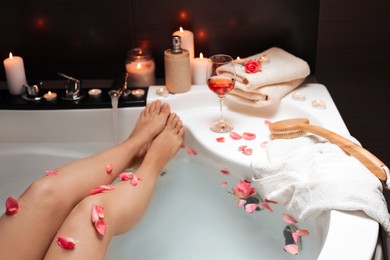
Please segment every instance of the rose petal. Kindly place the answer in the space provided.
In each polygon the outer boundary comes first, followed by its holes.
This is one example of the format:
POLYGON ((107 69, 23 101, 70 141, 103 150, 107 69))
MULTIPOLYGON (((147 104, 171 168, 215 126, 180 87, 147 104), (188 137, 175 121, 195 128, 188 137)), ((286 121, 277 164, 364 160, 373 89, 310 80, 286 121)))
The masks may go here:
POLYGON ((102 192, 107 191, 115 190, 115 186, 111 185, 107 184, 109 185, 103 185, 96 187, 89 192, 90 196, 91 195, 97 194, 102 192))
POLYGON ((297 223, 297 221, 291 216, 287 214, 283 214, 282 217, 285 222, 293 224, 297 223))
POLYGON ((101 233, 102 237, 105 233, 106 228, 106 224, 104 220, 105 219, 100 219, 96 222, 95 223, 95 228, 100 235, 101 233))
POLYGON ((93 223, 95 223, 100 219, 104 218, 104 207, 97 205, 94 204, 92 207, 91 215, 91 219, 93 223))
POLYGON ((222 188, 223 187, 226 187, 228 184, 229 183, 225 181, 221 183, 222 188))
POLYGON ((130 181, 130 183, 132 186, 136 186, 141 180, 142 182, 142 178, 137 176, 134 174, 133 173, 130 181))
POLYGON ((298 246, 294 244, 288 244, 290 245, 286 245, 284 248, 284 250, 288 253, 295 255, 298 254, 299 250, 298 246))
POLYGON ((247 155, 251 155, 253 151, 251 148, 246 148, 243 152, 243 154, 247 155))
POLYGON ((246 132, 244 132, 242 136, 245 140, 252 140, 256 138, 256 135, 252 133, 246 132))
POLYGON ((230 131, 230 137, 235 140, 238 140, 242 138, 242 136, 237 133, 232 131, 231 133, 230 131))
POLYGON ((106 173, 109 174, 113 171, 113 166, 111 164, 107 164, 109 165, 106 165, 106 173))
POLYGON ((16 198, 11 195, 11 196, 8 197, 5 204, 6 204, 6 214, 9 215, 13 215, 17 213, 19 209, 19 204, 16 198))
POLYGON ((120 173, 118 177, 123 181, 127 181, 131 179, 132 172, 123 172, 121 173, 120 173))
POLYGON ((58 170, 48 170, 44 172, 47 174, 45 175, 50 176, 54 176, 58 174, 58 170))
POLYGON ((262 148, 266 148, 266 147, 268 143, 268 141, 265 141, 261 143, 260 146, 262 148))
POLYGON ((220 137, 216 138, 216 141, 220 143, 221 143, 225 142, 225 138, 223 137, 220 137))
POLYGON ((225 175, 230 175, 230 171, 226 169, 223 169, 219 171, 221 172, 221 173, 225 175))
POLYGON ((308 230, 304 229, 299 229, 295 232, 300 236, 306 236, 310 235, 310 232, 308 230))
POLYGON ((246 212, 251 213, 253 213, 259 205, 259 204, 252 203, 250 204, 245 205, 245 208, 246 212))
POLYGON ((72 249, 76 246, 76 242, 73 238, 65 236, 59 235, 57 238, 57 242, 60 247, 64 249, 72 249))
POLYGON ((273 204, 277 204, 279 202, 267 199, 263 200, 267 203, 273 204))
POLYGON ((272 208, 270 207, 268 203, 264 202, 260 204, 261 207, 269 211, 269 212, 273 212, 272 208))
POLYGON ((294 232, 293 231, 292 235, 294 242, 297 243, 299 239, 299 237, 300 237, 298 233, 294 232))
POLYGON ((240 199, 239 201, 238 199, 237 206, 239 208, 245 204, 246 202, 246 200, 240 199))
POLYGON ((238 151, 244 152, 247 147, 247 145, 241 145, 243 146, 239 146, 238 151))
POLYGON ((264 124, 267 126, 271 125, 272 123, 272 122, 268 120, 264 120, 264 124))
POLYGON ((195 155, 193 156, 197 155, 197 153, 194 149, 190 148, 187 148, 187 154, 190 155, 195 155))

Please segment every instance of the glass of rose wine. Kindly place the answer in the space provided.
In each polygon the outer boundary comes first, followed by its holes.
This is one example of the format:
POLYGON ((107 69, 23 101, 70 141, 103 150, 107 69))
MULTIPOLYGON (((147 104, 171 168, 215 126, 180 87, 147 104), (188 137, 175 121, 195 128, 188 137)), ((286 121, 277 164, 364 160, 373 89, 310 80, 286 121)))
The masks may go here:
POLYGON ((216 122, 210 127, 211 131, 218 133, 225 133, 229 132, 233 130, 233 126, 226 122, 223 116, 223 104, 226 93, 230 92, 234 88, 235 82, 235 76, 233 59, 231 56, 224 54, 218 54, 210 57, 208 61, 207 68, 206 76, 207 84, 210 90, 214 92, 219 97, 220 105, 220 119, 216 122), (226 73, 227 70, 230 73, 226 73))

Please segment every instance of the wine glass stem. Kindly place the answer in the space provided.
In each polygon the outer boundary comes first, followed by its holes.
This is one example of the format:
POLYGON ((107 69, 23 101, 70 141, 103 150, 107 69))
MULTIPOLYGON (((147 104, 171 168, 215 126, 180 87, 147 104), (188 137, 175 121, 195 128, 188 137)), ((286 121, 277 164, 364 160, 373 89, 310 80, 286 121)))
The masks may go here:
POLYGON ((224 122, 223 111, 223 105, 224 97, 219 97, 220 109, 220 122, 224 122))

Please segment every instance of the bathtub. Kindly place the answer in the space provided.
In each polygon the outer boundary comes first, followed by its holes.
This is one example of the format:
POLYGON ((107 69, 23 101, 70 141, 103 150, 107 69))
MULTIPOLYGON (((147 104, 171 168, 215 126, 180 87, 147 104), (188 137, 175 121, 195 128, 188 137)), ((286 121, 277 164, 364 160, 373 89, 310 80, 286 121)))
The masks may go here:
MULTIPOLYGON (((193 86, 191 92, 161 97, 156 94, 157 87, 151 87, 148 94, 148 102, 159 98, 170 104, 172 109, 180 115, 186 127, 186 145, 167 166, 161 176, 148 210, 142 220, 131 230, 125 234, 114 238, 107 253, 107 259, 225 259, 372 259, 376 248, 379 224, 361 212, 350 212, 332 211, 321 215, 316 221, 295 224, 301 229, 308 229, 311 235, 302 238, 302 249, 298 255, 290 255, 283 250, 285 243, 283 231, 287 224, 281 219, 284 209, 278 205, 272 205, 273 213, 265 210, 248 213, 237 207, 228 187, 220 187, 223 181, 233 186, 240 179, 251 179, 251 173, 248 169, 252 160, 266 155, 264 149, 259 146, 254 148, 251 156, 239 154, 233 145, 217 146, 215 140, 219 135, 209 132, 208 127, 219 116, 218 99, 204 86, 193 86)), ((126 138, 133 126, 142 108, 120 108, 115 116, 110 109, 24 111, 0 110, 0 201, 4 201, 11 194, 18 197, 33 180, 43 175, 44 171, 107 148, 126 138)), ((281 102, 266 109, 256 109, 229 103, 224 111, 225 118, 233 124, 237 132, 253 132, 256 124, 257 138, 265 142, 269 140, 266 122, 295 117, 307 117, 314 123, 341 134, 348 135, 348 130, 325 86, 318 84, 307 84, 283 98, 281 102), (310 102, 320 99, 326 103, 326 109, 314 108, 310 102), (303 101, 292 97, 298 91, 307 98, 303 101)), ((0 206, 1 213, 5 211, 3 202, 0 206)))

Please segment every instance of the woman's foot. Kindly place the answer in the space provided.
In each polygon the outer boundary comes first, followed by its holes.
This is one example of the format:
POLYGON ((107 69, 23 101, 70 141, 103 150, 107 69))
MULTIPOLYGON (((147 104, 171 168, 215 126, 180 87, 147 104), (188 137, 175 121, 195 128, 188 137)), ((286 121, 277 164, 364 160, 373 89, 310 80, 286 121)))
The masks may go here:
POLYGON ((141 142, 142 146, 139 150, 138 159, 133 160, 136 162, 140 162, 145 155, 150 144, 153 140, 164 128, 166 124, 168 117, 170 113, 170 106, 166 103, 162 104, 160 100, 157 100, 147 105, 141 113, 132 132, 127 140, 133 139, 131 141, 135 139, 141 142))
POLYGON ((152 142, 140 168, 140 173, 147 173, 154 172, 159 175, 161 171, 170 160, 175 155, 182 145, 184 137, 184 128, 181 120, 175 113, 171 113, 169 116, 164 129, 152 142), (146 170, 141 170, 141 166, 143 168, 149 168, 146 170))

